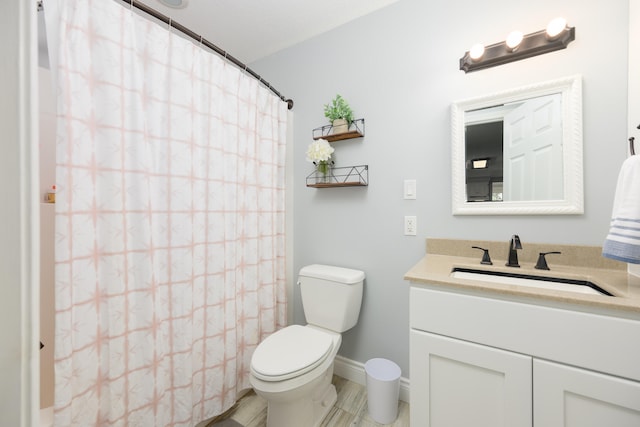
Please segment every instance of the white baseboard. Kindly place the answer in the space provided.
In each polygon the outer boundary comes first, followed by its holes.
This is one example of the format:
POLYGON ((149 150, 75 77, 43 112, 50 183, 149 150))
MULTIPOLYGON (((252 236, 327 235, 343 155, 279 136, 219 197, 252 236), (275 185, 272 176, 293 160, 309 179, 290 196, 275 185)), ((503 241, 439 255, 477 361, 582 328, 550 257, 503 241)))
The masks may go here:
MULTIPOLYGON (((334 374, 353 382, 365 386, 366 384, 366 376, 364 368, 364 364, 341 356, 337 354, 334 364, 334 374)), ((399 399, 405 402, 409 403, 410 391, 410 380, 404 377, 400 377, 400 386, 399 399)))

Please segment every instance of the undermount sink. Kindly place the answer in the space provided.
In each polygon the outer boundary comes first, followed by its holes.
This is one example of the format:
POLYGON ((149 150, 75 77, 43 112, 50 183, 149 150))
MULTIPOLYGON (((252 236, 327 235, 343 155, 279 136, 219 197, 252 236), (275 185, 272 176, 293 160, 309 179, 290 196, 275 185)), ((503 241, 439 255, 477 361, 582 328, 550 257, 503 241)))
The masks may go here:
POLYGON ((454 268, 451 273, 451 277, 496 283, 522 286, 548 289, 575 292, 586 294, 613 296, 612 294, 589 281, 551 277, 547 277, 516 273, 509 273, 496 271, 478 270, 463 268, 454 268))

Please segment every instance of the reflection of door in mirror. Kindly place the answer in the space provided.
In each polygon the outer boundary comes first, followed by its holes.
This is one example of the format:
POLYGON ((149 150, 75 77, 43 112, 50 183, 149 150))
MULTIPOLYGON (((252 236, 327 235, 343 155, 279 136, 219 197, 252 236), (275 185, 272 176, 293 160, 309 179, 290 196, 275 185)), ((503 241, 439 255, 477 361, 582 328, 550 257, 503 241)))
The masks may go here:
POLYGON ((471 202, 541 200, 555 200, 563 198, 562 139, 561 94, 558 93, 466 112, 465 129, 466 201, 471 202))
POLYGON ((506 115, 504 121, 504 154, 505 200, 557 200, 563 198, 562 141, 561 106, 561 94, 553 94, 542 97, 534 98, 528 100, 506 115))

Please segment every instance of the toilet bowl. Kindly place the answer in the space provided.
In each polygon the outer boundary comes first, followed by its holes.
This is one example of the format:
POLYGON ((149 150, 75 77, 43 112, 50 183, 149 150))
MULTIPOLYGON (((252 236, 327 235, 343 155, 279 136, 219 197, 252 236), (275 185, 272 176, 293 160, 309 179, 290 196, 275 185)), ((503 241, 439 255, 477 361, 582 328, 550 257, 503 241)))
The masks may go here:
POLYGON ((330 331, 323 331, 312 326, 292 325, 277 332, 262 342, 252 358, 251 383, 256 393, 268 401, 268 415, 267 426, 307 426, 314 427, 319 425, 336 401, 337 393, 331 381, 333 373, 333 363, 341 342, 341 335, 330 331), (285 361, 290 363, 291 368, 285 369, 285 361))
POLYGON ((334 361, 342 340, 341 333, 351 328, 357 323, 361 302, 364 273, 360 271, 329 266, 314 265, 301 268, 299 279, 304 310, 308 322, 306 326, 292 325, 275 332, 258 345, 252 357, 250 381, 256 393, 268 401, 267 427, 318 427, 338 399, 335 387, 332 383, 334 361))

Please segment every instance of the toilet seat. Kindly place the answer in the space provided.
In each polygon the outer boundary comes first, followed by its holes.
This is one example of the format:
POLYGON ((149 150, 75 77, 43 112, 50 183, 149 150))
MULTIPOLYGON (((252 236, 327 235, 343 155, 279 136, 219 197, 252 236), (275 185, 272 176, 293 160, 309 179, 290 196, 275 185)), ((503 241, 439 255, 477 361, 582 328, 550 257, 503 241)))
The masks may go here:
POLYGON ((296 325, 292 325, 276 332, 268 337, 256 348, 251 361, 251 371, 254 376, 264 381, 281 381, 299 376, 314 369, 326 359, 333 349, 333 337, 329 334, 313 328, 296 325))

